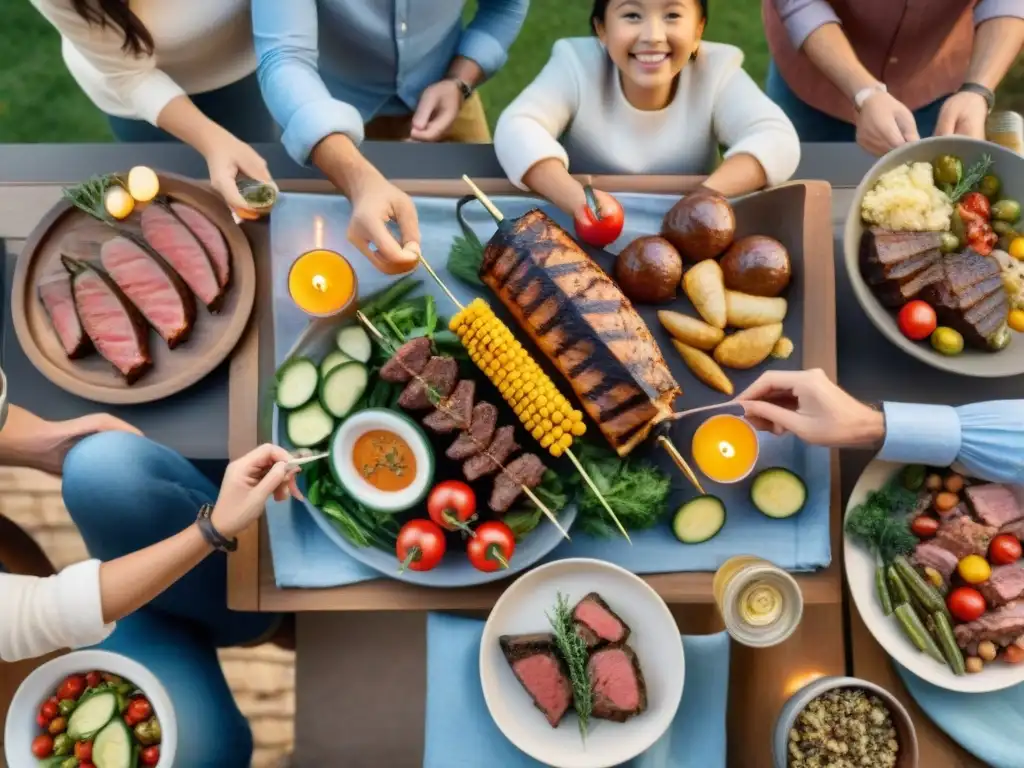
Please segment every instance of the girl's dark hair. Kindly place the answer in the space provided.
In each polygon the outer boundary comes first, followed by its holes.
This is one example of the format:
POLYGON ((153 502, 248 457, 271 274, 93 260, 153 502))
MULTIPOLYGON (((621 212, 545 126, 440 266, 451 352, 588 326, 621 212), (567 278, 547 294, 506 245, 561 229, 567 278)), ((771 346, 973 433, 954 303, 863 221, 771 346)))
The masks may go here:
POLYGON ((96 24, 101 27, 109 26, 119 28, 125 37, 121 49, 127 53, 152 55, 154 48, 154 42, 151 35, 138 17, 130 10, 128 0, 71 0, 74 9, 88 24, 96 24))
MULTIPOLYGON (((593 28, 595 22, 604 22, 605 15, 611 0, 595 0, 592 11, 591 18, 591 27, 593 28)), ((704 21, 708 22, 708 0, 699 0, 704 21)))

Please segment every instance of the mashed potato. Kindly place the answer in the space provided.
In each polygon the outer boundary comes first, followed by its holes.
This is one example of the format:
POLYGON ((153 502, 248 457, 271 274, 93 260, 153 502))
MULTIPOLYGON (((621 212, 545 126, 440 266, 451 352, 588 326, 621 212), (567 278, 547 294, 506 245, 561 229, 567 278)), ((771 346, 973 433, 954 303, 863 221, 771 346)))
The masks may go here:
POLYGON ((934 185, 932 166, 928 163, 921 162, 904 164, 884 173, 865 195, 861 207, 862 218, 867 222, 889 230, 906 231, 944 231, 950 229, 950 219, 953 211, 951 203, 945 194, 934 185))

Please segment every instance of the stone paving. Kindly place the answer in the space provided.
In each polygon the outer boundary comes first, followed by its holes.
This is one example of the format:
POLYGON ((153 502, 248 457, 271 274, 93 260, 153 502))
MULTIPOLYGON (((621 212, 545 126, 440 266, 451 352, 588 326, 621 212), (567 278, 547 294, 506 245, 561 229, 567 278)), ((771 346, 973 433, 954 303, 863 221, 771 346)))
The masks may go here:
MULTIPOLYGON (((281 768, 288 764, 287 757, 292 751, 295 700, 294 683, 294 654, 269 644, 256 647, 222 650, 219 655, 228 682, 242 712, 250 719, 255 741, 253 768, 281 768)), ((33 536, 58 570, 87 557, 86 549, 61 500, 59 480, 39 472, 0 468, 0 511, 33 536)))

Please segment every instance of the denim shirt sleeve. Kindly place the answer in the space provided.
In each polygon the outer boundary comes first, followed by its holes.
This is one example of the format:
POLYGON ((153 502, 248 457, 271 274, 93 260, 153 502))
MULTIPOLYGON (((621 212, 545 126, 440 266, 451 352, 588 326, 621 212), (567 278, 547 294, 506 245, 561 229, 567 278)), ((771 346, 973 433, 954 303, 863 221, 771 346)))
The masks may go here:
POLYGON ((355 107, 332 97, 318 72, 318 25, 316 0, 252 0, 252 16, 255 48, 258 61, 258 79, 263 96, 269 110, 282 129, 282 142, 288 153, 298 164, 307 165, 313 148, 324 138, 333 133, 345 134, 358 144, 363 138, 363 119, 355 107))
POLYGON ((1007 17, 1024 19, 1024 0, 980 0, 974 9, 974 21, 976 25, 995 18, 1007 17))
POLYGON ((480 66, 487 79, 504 65, 508 57, 508 50, 518 35, 526 17, 529 6, 529 0, 479 0, 477 11, 472 21, 462 33, 457 51, 459 55, 472 60, 480 66))

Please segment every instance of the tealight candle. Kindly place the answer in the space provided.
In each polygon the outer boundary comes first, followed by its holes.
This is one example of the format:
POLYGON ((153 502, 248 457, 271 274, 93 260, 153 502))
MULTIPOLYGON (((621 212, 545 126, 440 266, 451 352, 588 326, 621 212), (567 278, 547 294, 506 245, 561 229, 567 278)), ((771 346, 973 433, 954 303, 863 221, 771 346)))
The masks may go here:
POLYGON ((694 434, 692 442, 693 457, 700 470, 711 480, 721 483, 733 483, 742 480, 751 472, 757 461, 759 450, 757 435, 754 429, 745 419, 729 414, 717 414, 700 425, 694 434))
POLYGON ((294 302, 307 314, 322 317, 338 314, 348 306, 356 292, 356 276, 349 262, 339 253, 325 249, 314 249, 299 256, 292 265, 288 277, 288 291, 294 302))

